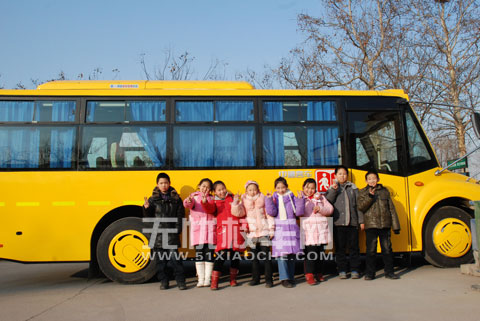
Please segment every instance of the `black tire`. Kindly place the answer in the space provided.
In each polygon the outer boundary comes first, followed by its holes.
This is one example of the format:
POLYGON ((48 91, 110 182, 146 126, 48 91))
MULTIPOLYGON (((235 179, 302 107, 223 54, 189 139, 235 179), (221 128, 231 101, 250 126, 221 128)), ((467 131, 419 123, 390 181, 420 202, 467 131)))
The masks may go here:
MULTIPOLYGON (((137 256, 139 264, 138 271, 127 273, 118 268, 120 265, 115 266, 110 260, 121 254, 115 252, 115 243, 112 244, 113 248, 109 254, 109 248, 112 242, 116 242, 119 234, 125 231, 136 231, 143 235, 142 232, 144 225, 141 218, 133 217, 128 217, 116 221, 110 224, 102 233, 97 244, 96 251, 98 263, 101 270, 105 275, 107 277, 113 281, 126 284, 136 284, 143 283, 151 279, 156 273, 156 260, 150 260, 137 256)), ((126 236, 135 239, 135 241, 139 240, 138 236, 130 232, 126 236)), ((134 264, 133 259, 130 263, 134 264)), ((125 257, 120 258, 125 260, 125 257)))
POLYGON ((425 260, 437 267, 457 267, 462 264, 470 263, 473 259, 472 246, 469 247, 468 252, 466 245, 459 246, 460 249, 466 253, 458 257, 450 257, 438 250, 434 243, 434 234, 435 228, 440 229, 445 223, 445 227, 449 224, 456 224, 458 228, 464 230, 465 227, 457 223, 448 222, 449 218, 457 219, 463 222, 468 228, 464 233, 469 233, 471 239, 471 230, 470 223, 471 217, 468 213, 461 209, 453 206, 444 206, 437 209, 429 219, 426 224, 425 233, 423 239, 423 252, 425 260), (438 223, 443 224, 437 227, 438 223), (442 221, 446 219, 447 221, 442 221))

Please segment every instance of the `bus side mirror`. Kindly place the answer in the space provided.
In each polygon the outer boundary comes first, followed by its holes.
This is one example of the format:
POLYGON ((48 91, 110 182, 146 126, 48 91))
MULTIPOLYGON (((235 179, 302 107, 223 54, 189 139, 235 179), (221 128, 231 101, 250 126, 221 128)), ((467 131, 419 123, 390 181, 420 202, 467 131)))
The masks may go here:
POLYGON ((474 112, 471 117, 471 120, 473 125, 474 131, 478 139, 479 138, 480 140, 480 113, 476 112, 474 112))

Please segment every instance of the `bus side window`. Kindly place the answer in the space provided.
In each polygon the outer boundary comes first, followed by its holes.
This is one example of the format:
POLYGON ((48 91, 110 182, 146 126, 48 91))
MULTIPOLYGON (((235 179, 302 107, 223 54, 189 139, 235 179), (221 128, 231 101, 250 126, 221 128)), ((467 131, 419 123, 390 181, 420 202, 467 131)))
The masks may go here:
POLYGON ((401 129, 399 121, 399 113, 394 111, 377 111, 365 112, 349 112, 349 116, 348 122, 350 146, 354 147, 355 151, 351 158, 353 158, 353 167, 360 169, 367 170, 374 169, 382 173, 395 174, 397 175, 401 173, 401 167, 399 161, 402 149, 401 146, 401 129))
POLYGON ((88 164, 88 168, 97 168, 97 164, 101 165, 104 164, 102 161, 96 161, 100 159, 98 158, 107 159, 107 138, 105 137, 93 137, 91 141, 91 143, 88 150, 87 158, 88 164))
POLYGON ((120 145, 116 142, 115 142, 110 145, 110 154, 111 164, 113 168, 123 168, 124 166, 124 157, 123 148, 118 146, 120 145))

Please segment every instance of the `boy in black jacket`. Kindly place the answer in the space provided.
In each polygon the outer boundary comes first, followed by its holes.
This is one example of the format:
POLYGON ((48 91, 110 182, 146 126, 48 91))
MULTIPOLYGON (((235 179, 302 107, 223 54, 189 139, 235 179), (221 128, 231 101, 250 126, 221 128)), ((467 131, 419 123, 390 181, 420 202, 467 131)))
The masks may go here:
POLYGON ((375 277, 375 264, 377 248, 377 239, 380 239, 381 250, 384 263, 385 277, 389 279, 397 279, 400 277, 394 273, 394 262, 391 239, 391 228, 395 234, 400 234, 400 225, 398 217, 388 189, 378 183, 379 179, 378 173, 374 171, 368 171, 365 176, 367 186, 360 191, 358 197, 358 209, 364 212, 364 218, 366 234, 366 263, 365 280, 373 280, 375 277))
POLYGON ((158 271, 157 276, 161 283, 161 289, 165 290, 169 288, 169 280, 166 271, 166 266, 169 261, 173 264, 178 287, 181 291, 186 289, 184 270, 182 262, 179 256, 178 249, 180 242, 179 236, 182 230, 182 222, 185 215, 185 211, 183 203, 176 190, 170 186, 170 177, 165 173, 160 173, 157 177, 157 185, 154 189, 151 198, 145 197, 145 201, 143 207, 143 213, 144 217, 153 217, 159 220, 158 225, 154 221, 154 229, 153 233, 156 233, 154 248, 154 253, 157 257, 158 271))

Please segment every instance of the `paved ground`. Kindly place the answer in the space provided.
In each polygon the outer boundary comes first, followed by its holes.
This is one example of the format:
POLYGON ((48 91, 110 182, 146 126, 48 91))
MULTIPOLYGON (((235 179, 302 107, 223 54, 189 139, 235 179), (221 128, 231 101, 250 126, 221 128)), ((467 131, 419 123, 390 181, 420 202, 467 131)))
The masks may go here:
MULTIPOLYGON (((122 285, 102 279, 87 280, 87 264, 39 264, 29 265, 0 261, 0 320, 50 320, 255 320, 452 320, 480 320, 480 292, 471 289, 472 284, 480 284, 480 278, 462 275, 459 269, 438 269, 426 264, 419 258, 414 258, 412 267, 408 269, 397 268, 402 278, 398 280, 387 280, 382 277, 382 272, 378 271, 379 278, 373 281, 355 280, 340 280, 337 276, 329 275, 327 281, 317 286, 308 286, 300 273, 302 266, 297 264, 297 287, 290 290, 278 285, 269 290, 262 285, 251 287, 247 285, 249 277, 246 273, 250 267, 246 262, 241 265, 241 286, 234 288, 227 287, 224 278, 220 290, 215 292, 205 288, 195 289, 194 267, 191 261, 187 263, 189 290, 179 291, 175 286, 166 291, 159 291, 159 283, 155 282, 139 285, 122 285)), ((326 271, 333 272, 334 266, 330 264, 326 271)))

